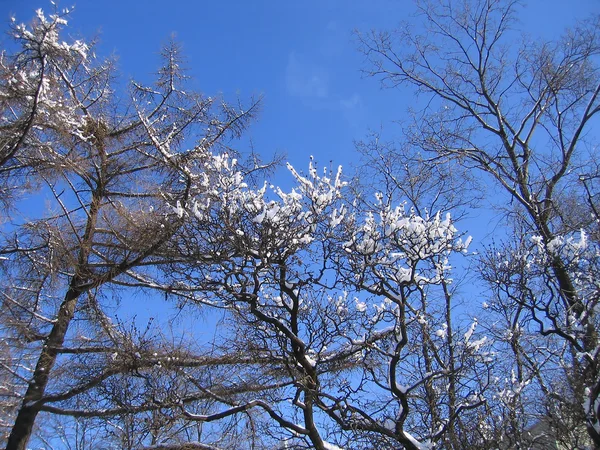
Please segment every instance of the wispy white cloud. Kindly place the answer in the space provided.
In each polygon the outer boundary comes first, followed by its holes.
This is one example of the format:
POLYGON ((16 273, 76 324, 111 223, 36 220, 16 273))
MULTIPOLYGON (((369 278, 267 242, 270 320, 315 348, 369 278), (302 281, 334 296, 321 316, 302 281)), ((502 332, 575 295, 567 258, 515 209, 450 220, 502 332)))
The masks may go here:
POLYGON ((327 23, 326 28, 327 31, 336 33, 339 32, 339 25, 337 21, 335 20, 331 20, 327 23))
POLYGON ((349 97, 340 99, 339 103, 341 108, 345 110, 349 110, 359 108, 362 106, 362 101, 360 96, 358 93, 354 93, 349 97))
POLYGON ((318 64, 309 59, 303 58, 294 52, 289 54, 285 75, 286 89, 289 95, 298 99, 306 106, 315 110, 338 111, 346 121, 353 126, 357 125, 364 119, 363 102, 361 96, 356 92, 349 94, 343 95, 336 91, 335 83, 330 83, 332 73, 326 66, 318 64))
POLYGON ((325 68, 313 63, 300 59, 293 51, 289 56, 285 74, 286 88, 288 93, 293 96, 305 99, 326 99, 329 95, 329 76, 328 72, 325 68))
POLYGON ((354 93, 348 97, 341 98, 339 101, 339 108, 345 120, 350 126, 360 128, 365 123, 366 117, 366 113, 362 98, 358 93, 354 93))

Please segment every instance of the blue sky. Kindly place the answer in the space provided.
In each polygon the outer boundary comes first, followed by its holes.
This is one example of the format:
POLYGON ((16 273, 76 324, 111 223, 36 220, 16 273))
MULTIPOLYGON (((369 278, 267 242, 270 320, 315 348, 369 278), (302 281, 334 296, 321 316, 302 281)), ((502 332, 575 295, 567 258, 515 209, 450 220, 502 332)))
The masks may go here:
MULTIPOLYGON (((347 165, 355 159, 353 141, 364 138, 369 130, 383 130, 391 136, 399 131, 392 122, 402 118, 413 99, 410 90, 380 91, 378 80, 361 77, 362 58, 351 30, 391 29, 401 20, 409 20, 414 7, 410 0, 317 0, 295 1, 257 0, 189 1, 77 0, 68 30, 76 37, 100 37, 100 54, 117 56, 124 79, 150 80, 159 63, 158 52, 173 33, 183 46, 188 62, 189 73, 195 80, 196 87, 209 96, 220 92, 229 100, 264 95, 260 117, 247 134, 258 152, 266 156, 284 152, 293 164, 303 169, 311 154, 322 164, 347 165)), ((553 37, 577 18, 585 17, 591 12, 600 13, 600 0, 531 0, 523 10, 522 24, 535 36, 553 37)), ((0 0, 0 19, 7 21, 12 14, 21 22, 29 21, 38 7, 51 12, 50 0, 0 0)), ((62 8, 74 5, 63 1, 57 3, 62 8)))

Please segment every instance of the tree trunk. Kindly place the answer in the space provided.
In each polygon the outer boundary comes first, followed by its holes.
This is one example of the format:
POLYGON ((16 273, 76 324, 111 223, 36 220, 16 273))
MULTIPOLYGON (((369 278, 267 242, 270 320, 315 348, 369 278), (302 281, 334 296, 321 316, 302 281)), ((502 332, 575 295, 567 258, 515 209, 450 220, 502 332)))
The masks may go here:
POLYGON ((69 288, 59 309, 56 320, 43 346, 33 375, 27 389, 8 440, 6 450, 25 450, 33 430, 34 423, 42 405, 40 402, 43 398, 48 384, 51 372, 56 362, 58 351, 63 346, 70 323, 74 316, 78 299, 85 290, 85 280, 82 274, 89 273, 86 269, 94 235, 102 196, 102 188, 98 188, 93 193, 84 234, 81 241, 75 273, 70 282, 69 288))
POLYGON ((43 347, 32 378, 27 389, 8 440, 6 450, 26 450, 28 442, 31 436, 34 424, 41 405, 39 401, 43 398, 49 379, 50 373, 57 359, 58 351, 63 345, 69 325, 74 315, 76 304, 81 292, 77 287, 80 279, 74 278, 61 306, 55 323, 43 347))

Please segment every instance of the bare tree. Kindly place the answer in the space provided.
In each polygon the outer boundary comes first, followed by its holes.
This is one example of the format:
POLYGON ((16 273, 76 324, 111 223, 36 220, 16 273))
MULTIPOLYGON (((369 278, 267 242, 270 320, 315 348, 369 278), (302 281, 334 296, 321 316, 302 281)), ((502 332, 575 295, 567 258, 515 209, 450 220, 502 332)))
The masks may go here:
POLYGON ((404 25, 393 33, 381 32, 360 35, 363 50, 371 62, 369 73, 380 78, 386 86, 410 85, 429 100, 409 130, 409 142, 421 150, 431 165, 450 162, 479 173, 505 193, 506 216, 522 237, 520 247, 511 250, 523 260, 507 259, 507 269, 500 269, 497 261, 483 260, 487 280, 497 284, 499 310, 507 319, 508 331, 528 330, 556 350, 550 355, 531 355, 515 341, 506 343, 513 349, 519 377, 524 376, 518 365, 527 365, 530 373, 518 381, 525 384, 536 378, 553 401, 558 401, 587 431, 595 446, 600 446, 599 359, 597 303, 599 292, 590 278, 596 267, 594 252, 599 242, 585 236, 596 236, 597 164, 596 149, 586 138, 600 109, 598 18, 592 17, 568 31, 558 40, 545 42, 518 36, 511 27, 517 23, 519 8, 518 2, 501 0, 449 1, 419 1, 418 7, 424 30, 419 33, 404 25), (556 390, 539 379, 561 369, 566 389, 556 390), (575 242, 581 242, 581 250, 574 251, 575 242))

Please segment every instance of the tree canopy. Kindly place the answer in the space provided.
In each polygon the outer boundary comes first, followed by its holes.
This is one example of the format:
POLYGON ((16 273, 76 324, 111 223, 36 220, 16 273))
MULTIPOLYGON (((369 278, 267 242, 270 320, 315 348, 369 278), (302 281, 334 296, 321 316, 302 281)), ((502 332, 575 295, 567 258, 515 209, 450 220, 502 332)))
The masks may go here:
POLYGON ((357 145, 364 162, 355 174, 324 165, 311 156, 305 170, 286 164, 287 181, 280 188, 272 180, 279 161, 261 161, 255 153, 234 148, 256 114, 260 101, 232 103, 194 91, 183 69, 180 47, 172 41, 161 51, 162 63, 152 84, 120 81, 114 62, 97 56, 92 41, 68 39, 68 12, 38 13, 30 25, 10 24, 15 49, 3 52, 0 62, 0 188, 2 196, 0 247, 0 362, 1 442, 9 449, 25 450, 32 442, 51 448, 201 449, 286 448, 346 449, 523 448, 592 448, 600 446, 600 403, 598 162, 593 127, 600 108, 598 20, 589 20, 557 41, 510 46, 518 4, 501 0, 443 0, 417 3, 426 34, 413 31, 409 22, 395 31, 357 34, 370 74, 391 87, 408 85, 427 100, 399 141, 384 144, 378 135, 357 145), (473 208, 500 207, 506 228, 478 254, 469 249, 472 239, 460 230, 460 219, 473 208), (133 310, 144 297, 163 303, 156 315, 170 311, 196 318, 190 331, 168 321, 116 320, 112 312, 123 303, 133 310), (212 339, 202 338, 208 322, 212 339))

